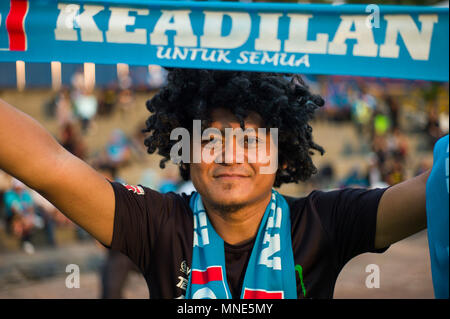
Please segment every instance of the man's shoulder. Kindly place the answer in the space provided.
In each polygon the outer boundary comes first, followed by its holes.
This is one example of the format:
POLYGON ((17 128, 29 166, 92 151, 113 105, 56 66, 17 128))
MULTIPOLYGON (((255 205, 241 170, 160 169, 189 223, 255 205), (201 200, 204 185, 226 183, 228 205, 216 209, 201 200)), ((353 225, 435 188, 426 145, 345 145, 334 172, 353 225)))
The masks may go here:
POLYGON ((148 187, 143 187, 143 188, 146 193, 148 192, 153 194, 152 198, 156 196, 161 198, 164 201, 173 205, 175 205, 171 207, 177 207, 177 210, 183 210, 190 211, 190 205, 189 207, 190 200, 194 192, 192 192, 189 194, 183 192, 183 193, 176 192, 172 191, 168 192, 160 192, 156 190, 147 188, 148 187))
POLYGON ((283 197, 286 201, 291 210, 292 210, 292 206, 293 206, 305 200, 306 197, 297 197, 286 195, 282 195, 283 197))
POLYGON ((163 196, 165 196, 171 200, 175 201, 176 202, 180 205, 181 205, 188 210, 190 210, 190 201, 194 192, 193 190, 190 194, 182 192, 183 193, 176 192, 172 192, 162 193, 163 196))
POLYGON ((345 202, 345 199, 349 199, 356 198, 363 193, 370 192, 370 190, 361 188, 344 188, 342 189, 335 189, 317 190, 313 190, 301 197, 298 197, 283 195, 287 202, 291 212, 291 214, 295 215, 302 211, 313 213, 315 211, 319 212, 324 211, 329 211, 337 202, 341 203, 345 202))
POLYGON ((195 191, 191 191, 191 193, 188 193, 190 194, 183 192, 176 195, 179 195, 189 206, 190 200, 192 196, 195 191))
POLYGON ((298 197, 287 195, 282 195, 286 201, 291 211, 296 211, 302 208, 307 203, 316 197, 326 193, 326 192, 319 190, 312 190, 312 191, 308 193, 303 196, 298 197))
POLYGON ((291 220, 293 220, 297 218, 301 215, 300 213, 305 210, 306 203, 308 202, 308 198, 310 197, 311 193, 304 196, 297 197, 293 196, 286 195, 282 195, 283 197, 286 201, 289 207, 291 220))
POLYGON ((183 210, 189 210, 189 202, 191 194, 168 192, 164 193, 141 184, 136 185, 132 185, 122 182, 113 181, 115 182, 110 182, 114 189, 116 196, 116 201, 122 202, 124 201, 133 206, 136 206, 143 210, 150 208, 153 210, 162 210, 160 211, 168 210, 172 211, 183 210))

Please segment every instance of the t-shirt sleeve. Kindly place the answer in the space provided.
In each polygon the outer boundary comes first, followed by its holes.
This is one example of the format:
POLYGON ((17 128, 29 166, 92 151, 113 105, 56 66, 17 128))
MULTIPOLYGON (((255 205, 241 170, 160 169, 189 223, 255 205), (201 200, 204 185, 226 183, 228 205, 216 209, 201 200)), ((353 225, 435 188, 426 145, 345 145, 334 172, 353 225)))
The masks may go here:
POLYGON ((383 194, 386 189, 352 189, 337 190, 328 192, 316 191, 310 195, 311 204, 313 208, 319 216, 325 232, 329 238, 334 252, 337 259, 337 264, 339 268, 343 267, 350 259, 362 253, 369 252, 375 252, 380 253, 385 251, 388 247, 376 250, 375 243, 376 226, 378 205, 383 194))
POLYGON ((138 186, 134 186, 123 184, 116 182, 111 183, 114 190, 115 198, 115 210, 113 236, 110 248, 121 252, 127 255, 144 273, 150 264, 153 247, 162 221, 162 217, 167 210, 173 199, 167 194, 162 194, 149 188, 138 186))

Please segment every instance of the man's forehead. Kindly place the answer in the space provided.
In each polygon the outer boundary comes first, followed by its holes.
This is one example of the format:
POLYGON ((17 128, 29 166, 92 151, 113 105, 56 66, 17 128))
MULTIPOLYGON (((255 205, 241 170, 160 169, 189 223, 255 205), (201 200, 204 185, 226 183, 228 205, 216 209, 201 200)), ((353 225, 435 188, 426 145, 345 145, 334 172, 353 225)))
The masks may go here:
MULTIPOLYGON (((211 126, 219 128, 224 128, 228 127, 232 128, 236 127, 240 127, 240 123, 238 118, 229 110, 225 108, 215 108, 211 113, 211 126)), ((244 121, 245 125, 245 129, 250 127, 255 128, 264 127, 264 122, 261 116, 256 112, 250 111, 244 121)))

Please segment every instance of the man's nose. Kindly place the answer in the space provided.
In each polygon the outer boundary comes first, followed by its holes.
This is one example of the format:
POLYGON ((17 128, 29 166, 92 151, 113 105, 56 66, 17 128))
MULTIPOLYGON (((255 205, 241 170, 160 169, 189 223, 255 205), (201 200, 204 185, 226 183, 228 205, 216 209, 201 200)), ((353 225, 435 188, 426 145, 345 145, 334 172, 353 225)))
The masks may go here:
POLYGON ((225 139, 222 149, 222 159, 223 159, 222 163, 227 164, 243 163, 244 161, 244 149, 237 142, 236 135, 231 138, 225 139))

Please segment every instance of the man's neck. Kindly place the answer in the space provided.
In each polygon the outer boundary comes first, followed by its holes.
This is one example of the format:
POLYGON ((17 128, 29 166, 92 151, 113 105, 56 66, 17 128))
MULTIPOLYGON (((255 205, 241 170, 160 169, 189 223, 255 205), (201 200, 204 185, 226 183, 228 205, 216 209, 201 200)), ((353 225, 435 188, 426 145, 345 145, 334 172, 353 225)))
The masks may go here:
POLYGON ((227 243, 231 245, 238 245, 249 241, 257 235, 260 223, 271 198, 271 192, 263 198, 236 210, 231 212, 228 212, 223 209, 218 208, 210 204, 206 201, 203 202, 209 218, 217 234, 227 243))

